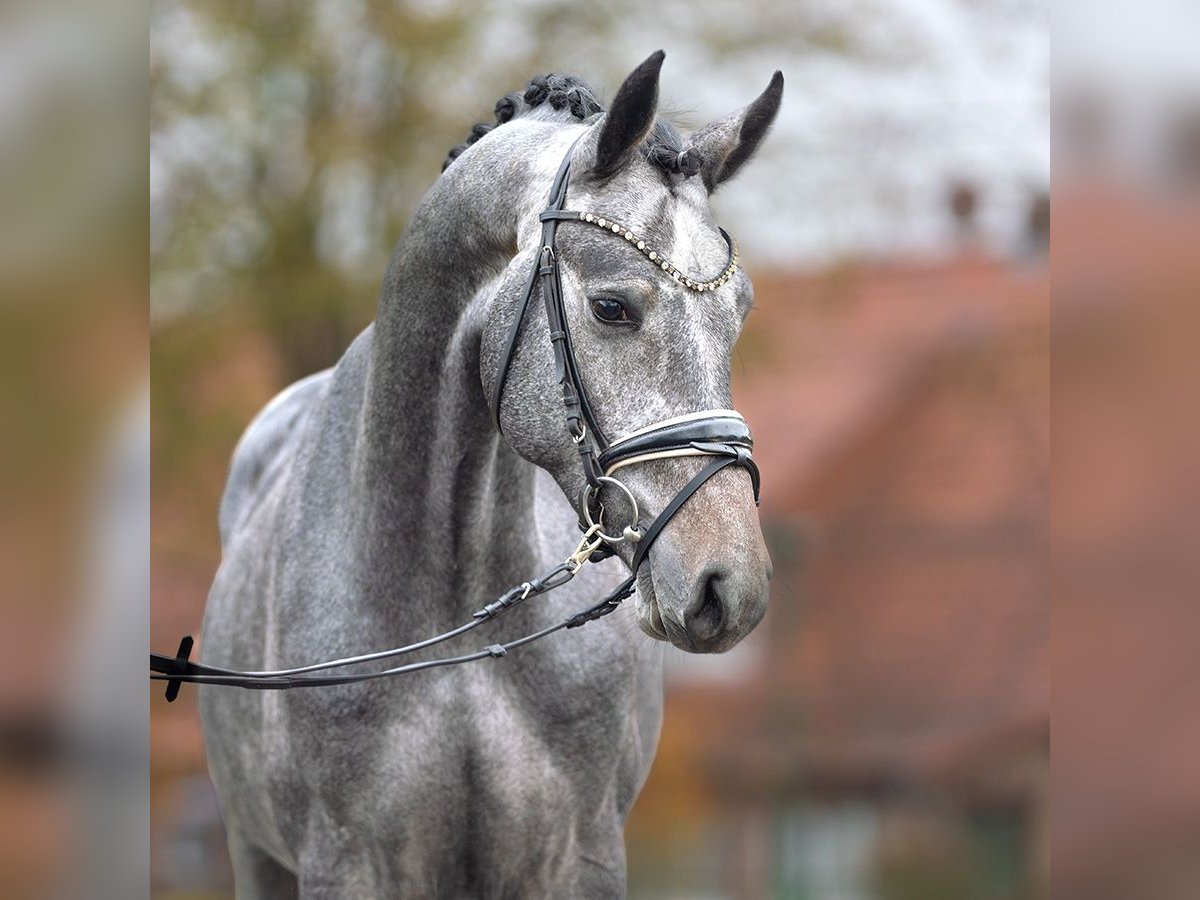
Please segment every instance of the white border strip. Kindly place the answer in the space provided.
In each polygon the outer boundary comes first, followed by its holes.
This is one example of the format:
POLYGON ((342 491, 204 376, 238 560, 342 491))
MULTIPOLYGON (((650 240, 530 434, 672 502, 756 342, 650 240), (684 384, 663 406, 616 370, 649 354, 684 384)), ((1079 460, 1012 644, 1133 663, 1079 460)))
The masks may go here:
POLYGON ((681 448, 681 449, 658 451, 633 456, 614 464, 605 471, 605 476, 611 476, 613 472, 632 464, 659 459, 698 456, 720 455, 693 448, 681 448))

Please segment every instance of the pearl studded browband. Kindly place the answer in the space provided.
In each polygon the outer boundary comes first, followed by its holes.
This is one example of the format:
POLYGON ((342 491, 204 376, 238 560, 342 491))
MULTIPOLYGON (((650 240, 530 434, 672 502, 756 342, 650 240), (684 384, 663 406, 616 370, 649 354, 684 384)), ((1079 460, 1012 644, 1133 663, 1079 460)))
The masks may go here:
POLYGON ((588 212, 578 212, 570 211, 567 215, 554 217, 570 220, 572 217, 623 237, 649 260, 679 283, 696 292, 711 291, 727 283, 739 266, 739 254, 736 242, 724 229, 720 230, 730 249, 729 263, 720 275, 710 280, 701 280, 686 274, 629 229, 610 219, 588 212))

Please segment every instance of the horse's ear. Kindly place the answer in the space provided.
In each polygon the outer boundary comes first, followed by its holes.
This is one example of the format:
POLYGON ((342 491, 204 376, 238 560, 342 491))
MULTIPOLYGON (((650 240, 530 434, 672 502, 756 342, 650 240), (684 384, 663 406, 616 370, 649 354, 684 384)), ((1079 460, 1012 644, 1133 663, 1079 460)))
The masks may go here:
POLYGON ((607 177, 619 169, 646 136, 653 125, 657 110, 659 73, 666 54, 659 49, 632 71, 622 84, 604 118, 597 141, 594 171, 599 177, 607 177))
POLYGON ((731 177, 751 158, 772 124, 780 107, 784 80, 781 71, 776 71, 764 92, 746 107, 697 131, 691 138, 689 149, 695 151, 702 161, 701 176, 710 193, 731 177))

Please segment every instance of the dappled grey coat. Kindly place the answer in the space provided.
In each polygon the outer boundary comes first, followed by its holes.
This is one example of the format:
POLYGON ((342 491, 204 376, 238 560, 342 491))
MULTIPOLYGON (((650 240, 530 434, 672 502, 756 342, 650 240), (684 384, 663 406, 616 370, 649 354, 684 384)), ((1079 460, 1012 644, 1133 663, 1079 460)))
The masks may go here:
MULTIPOLYGON (((277 668, 403 644, 456 626, 490 598, 561 561, 579 539, 572 503, 584 481, 564 420, 543 311, 535 303, 521 336, 499 411, 504 437, 493 428, 487 399, 538 248, 538 217, 556 168, 577 137, 568 198, 574 208, 600 211, 646 235, 678 265, 698 274, 720 271, 728 252, 708 207, 708 195, 746 163, 776 114, 783 90, 779 74, 754 104, 685 138, 656 118, 660 52, 632 72, 605 113, 582 81, 552 76, 501 102, 499 127, 478 129, 416 208, 384 278, 376 321, 353 342, 336 366, 288 388, 255 419, 238 445, 220 513, 224 556, 208 601, 202 645, 205 662, 241 668, 277 668)), ((755 626, 765 610, 769 569, 747 473, 735 467, 719 472, 671 521, 640 570, 634 599, 608 618, 492 660, 380 682, 282 692, 203 686, 201 708, 209 762, 225 817, 239 898, 512 897, 614 897, 625 893, 623 823, 651 764, 661 721, 662 638, 688 650, 724 651, 755 626)), ((563 225, 558 246, 570 326, 593 405, 612 436, 692 410, 728 407, 731 350, 753 297, 742 271, 718 290, 696 294, 673 282, 624 242, 593 228, 563 225), (626 314, 614 323, 593 315, 597 303, 616 301, 626 314)), ((582 608, 624 578, 631 552, 624 546, 614 558, 585 568, 571 584, 492 623, 487 642, 524 634, 582 608)), ((677 458, 638 465, 622 475, 646 511, 656 513, 703 462, 677 458)), ((478 639, 450 651, 476 650, 478 639)))

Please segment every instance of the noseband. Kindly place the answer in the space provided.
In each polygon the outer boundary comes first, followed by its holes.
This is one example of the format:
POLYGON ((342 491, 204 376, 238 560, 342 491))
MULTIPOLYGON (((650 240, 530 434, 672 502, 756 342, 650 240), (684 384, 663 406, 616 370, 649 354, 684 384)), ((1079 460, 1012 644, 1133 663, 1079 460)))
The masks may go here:
POLYGON ((751 455, 753 444, 746 421, 734 410, 705 410, 661 420, 609 442, 600 426, 586 391, 570 335, 554 240, 560 222, 569 221, 596 226, 624 238, 664 273, 688 289, 701 293, 719 288, 731 278, 739 265, 736 244, 722 228, 721 233, 730 249, 729 263, 718 277, 704 282, 685 274, 622 225, 591 213, 564 209, 573 143, 555 175, 547 207, 539 216, 542 226, 541 250, 529 277, 521 308, 510 329, 502 362, 492 388, 491 409, 498 431, 501 398, 535 288, 541 286, 558 380, 562 389, 567 433, 579 452, 585 483, 578 506, 583 537, 572 554, 549 572, 512 589, 474 613, 470 621, 450 631, 407 646, 288 669, 241 671, 191 662, 192 637, 185 634, 174 657, 150 653, 150 680, 167 681, 166 700, 174 701, 183 682, 236 686, 251 689, 283 689, 355 683, 498 656, 565 628, 576 628, 613 611, 634 591, 635 577, 649 550, 671 518, 696 491, 720 471, 736 464, 750 474, 756 505, 760 499, 760 473, 751 455), (403 656, 458 637, 535 595, 547 592, 571 580, 587 561, 604 560, 622 542, 635 544, 628 577, 601 601, 562 621, 515 640, 458 656, 417 662, 372 672, 317 676, 310 673, 403 656), (630 466, 654 460, 694 456, 713 457, 675 495, 643 531, 636 496, 614 473, 630 466), (631 521, 618 533, 607 533, 599 494, 606 485, 623 494, 632 508, 631 521))

